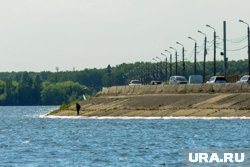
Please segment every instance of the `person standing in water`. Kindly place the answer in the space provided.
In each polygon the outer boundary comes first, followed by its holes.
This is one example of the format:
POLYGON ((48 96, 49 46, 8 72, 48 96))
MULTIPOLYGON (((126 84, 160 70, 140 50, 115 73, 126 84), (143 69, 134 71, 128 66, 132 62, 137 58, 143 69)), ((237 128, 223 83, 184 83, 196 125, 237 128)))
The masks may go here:
POLYGON ((77 116, 78 114, 79 116, 79 114, 81 107, 79 103, 76 103, 77 116))

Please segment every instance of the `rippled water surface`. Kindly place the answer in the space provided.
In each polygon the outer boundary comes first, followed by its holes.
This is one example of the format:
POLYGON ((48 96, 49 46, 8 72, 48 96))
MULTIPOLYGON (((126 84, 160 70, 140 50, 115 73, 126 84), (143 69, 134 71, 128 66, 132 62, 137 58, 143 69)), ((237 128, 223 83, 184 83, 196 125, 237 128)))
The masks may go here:
POLYGON ((142 120, 138 119, 134 120, 110 119, 60 119, 40 118, 39 116, 56 108, 54 107, 0 107, 0 166, 62 166, 111 167, 153 167, 168 166, 185 166, 185 161, 187 161, 187 153, 191 150, 208 150, 212 148, 221 149, 250 149, 250 120, 152 120, 142 120))

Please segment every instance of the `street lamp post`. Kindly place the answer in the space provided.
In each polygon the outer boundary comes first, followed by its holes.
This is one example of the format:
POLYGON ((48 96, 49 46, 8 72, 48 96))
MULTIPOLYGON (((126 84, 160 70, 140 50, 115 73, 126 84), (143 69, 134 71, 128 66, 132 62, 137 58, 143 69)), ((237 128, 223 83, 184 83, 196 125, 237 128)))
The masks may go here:
POLYGON ((146 73, 145 75, 146 72, 146 69, 144 68, 145 66, 144 67, 144 62, 140 62, 139 70, 140 68, 139 72, 140 70, 140 75, 141 81, 144 85, 146 81, 145 82, 146 78, 145 80, 146 73))
POLYGON ((176 42, 176 44, 177 44, 181 46, 182 46, 182 71, 184 77, 185 75, 185 67, 184 54, 184 45, 179 42, 176 42))
POLYGON ((214 62, 213 67, 214 65, 213 69, 214 71, 213 70, 214 74, 215 77, 216 73, 216 29, 209 25, 206 25, 207 27, 213 29, 214 31, 214 60, 213 64, 214 62))
POLYGON ((194 50, 195 48, 194 57, 194 74, 197 75, 197 65, 196 67, 197 61, 197 56, 196 58, 197 54, 197 44, 196 40, 191 37, 188 37, 188 39, 190 39, 194 41, 195 43, 195 45, 194 50))
POLYGON ((157 59, 153 58, 152 58, 156 63, 156 78, 157 80, 159 76, 158 69, 158 63, 157 59))
POLYGON ((175 60, 176 58, 175 65, 175 75, 179 74, 178 73, 178 68, 177 55, 177 50, 175 48, 171 47, 169 48, 175 51, 175 60))
POLYGON ((197 32, 200 33, 204 35, 205 36, 204 43, 204 56, 203 69, 203 82, 205 82, 206 72, 205 68, 206 66, 205 65, 206 61, 207 49, 206 48, 207 38, 206 34, 200 31, 197 32))
POLYGON ((172 53, 170 51, 166 50, 164 50, 170 54, 170 76, 172 76, 172 53))
POLYGON ((249 24, 242 20, 240 20, 238 21, 247 25, 248 39, 248 73, 250 76, 250 29, 249 24))
POLYGON ((163 69, 162 71, 163 67, 163 64, 162 66, 163 62, 162 59, 157 56, 156 57, 159 61, 160 59, 160 64, 159 73, 159 77, 161 81, 163 77, 162 78, 163 75, 162 73, 163 69))
POLYGON ((165 56, 166 63, 165 66, 165 70, 166 80, 167 82, 168 77, 167 73, 168 73, 167 67, 168 69, 167 65, 168 67, 167 62, 168 64, 167 56, 163 53, 160 54, 164 56, 165 56))

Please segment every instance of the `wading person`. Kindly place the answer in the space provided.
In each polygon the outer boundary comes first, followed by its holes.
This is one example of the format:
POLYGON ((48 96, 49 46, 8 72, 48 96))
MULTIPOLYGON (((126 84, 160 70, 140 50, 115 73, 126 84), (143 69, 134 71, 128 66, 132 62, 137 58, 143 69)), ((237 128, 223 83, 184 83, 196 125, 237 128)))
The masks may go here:
POLYGON ((79 114, 81 107, 79 103, 76 103, 77 116, 78 114, 79 116, 79 114))

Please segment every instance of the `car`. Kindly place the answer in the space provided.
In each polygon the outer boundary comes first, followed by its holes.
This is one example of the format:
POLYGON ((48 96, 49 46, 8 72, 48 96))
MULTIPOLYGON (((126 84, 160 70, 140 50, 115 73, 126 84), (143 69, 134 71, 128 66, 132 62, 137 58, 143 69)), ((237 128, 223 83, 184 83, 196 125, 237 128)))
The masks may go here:
POLYGON ((143 84, 138 80, 131 80, 129 84, 130 86, 141 85, 143 84))
POLYGON ((169 84, 187 84, 187 79, 183 76, 171 76, 169 80, 169 84))
POLYGON ((227 81, 225 77, 223 76, 212 76, 209 81, 205 82, 210 84, 217 83, 227 83, 227 81))
POLYGON ((203 83, 203 79, 202 75, 191 75, 190 74, 188 83, 191 84, 199 84, 203 83))
POLYGON ((154 80, 149 83, 152 85, 157 85, 163 83, 160 81, 154 80))
POLYGON ((239 81, 236 82, 238 83, 246 83, 250 84, 250 76, 249 75, 245 75, 241 77, 239 81))

